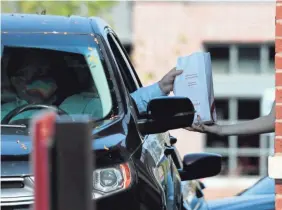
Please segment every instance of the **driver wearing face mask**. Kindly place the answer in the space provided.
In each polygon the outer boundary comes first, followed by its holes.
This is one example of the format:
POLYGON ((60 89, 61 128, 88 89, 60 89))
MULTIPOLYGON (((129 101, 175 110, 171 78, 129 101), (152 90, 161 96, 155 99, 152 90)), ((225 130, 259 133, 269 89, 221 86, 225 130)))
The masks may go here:
MULTIPOLYGON (((9 72, 8 76, 11 85, 11 89, 14 90, 16 97, 11 101, 2 105, 1 110, 2 111, 1 120, 15 109, 30 104, 52 105, 57 99, 56 95, 57 85, 55 80, 50 75, 50 64, 48 59, 44 59, 44 57, 34 53, 30 53, 25 56, 24 62, 17 70, 9 72)), ((87 114, 99 118, 102 116, 102 105, 96 89, 91 86, 84 87, 82 92, 69 96, 62 102, 58 108, 64 111, 68 114, 87 114)), ((91 75, 83 69, 77 69, 75 73, 80 84, 85 84, 87 80, 90 85, 92 79, 91 75)), ((12 121, 24 119, 29 119, 39 110, 27 110, 13 117, 12 121)))
MULTIPOLYGON (((8 77, 10 79, 11 89, 14 90, 16 96, 14 100, 1 105, 1 120, 8 114, 15 109, 22 106, 29 104, 42 104, 51 105, 56 99, 55 92, 57 88, 56 82, 50 77, 48 75, 48 71, 49 65, 47 60, 40 56, 35 56, 31 54, 27 54, 22 65, 16 70, 9 72, 8 77)), ((14 117, 13 120, 23 119, 31 117, 36 110, 29 110, 31 111, 26 111, 14 117)))
MULTIPOLYGON (((8 77, 16 96, 15 99, 6 103, 1 105, 1 120, 10 113, 19 107, 29 104, 37 104, 52 105, 57 100, 56 93, 58 87, 54 79, 49 74, 50 66, 50 62, 42 56, 38 56, 38 53, 28 53, 24 59, 24 63, 20 67, 13 71, 9 71, 8 77)), ((94 85, 95 84, 84 87, 81 87, 83 91, 68 97, 62 102, 58 108, 69 114, 88 114, 97 118, 101 117, 103 112, 101 102, 94 85)), ((143 112, 146 111, 147 102, 155 97, 167 95, 172 89, 174 80, 176 76, 182 73, 181 71, 176 71, 175 68, 169 72, 158 82, 150 86, 138 89, 135 92, 131 94, 137 105, 139 112, 143 112)), ((11 121, 23 119, 30 119, 34 113, 39 110, 31 110, 29 111, 25 111, 13 117, 11 121)), ((92 84, 85 81, 92 78, 90 74, 83 75, 83 71, 77 72, 77 78, 80 84, 92 84)))

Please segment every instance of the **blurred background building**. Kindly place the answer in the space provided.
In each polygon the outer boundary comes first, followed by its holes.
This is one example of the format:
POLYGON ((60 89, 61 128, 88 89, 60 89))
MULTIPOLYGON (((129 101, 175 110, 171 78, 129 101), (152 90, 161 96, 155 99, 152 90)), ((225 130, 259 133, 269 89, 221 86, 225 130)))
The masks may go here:
MULTIPOLYGON (((211 53, 217 114, 219 124, 230 123, 252 119, 268 113, 274 97, 273 90, 275 81, 274 72, 274 62, 275 2, 261 1, 257 2, 199 1, 167 2, 132 1, 93 3, 77 1, 69 7, 76 10, 75 14, 92 16, 97 15, 101 16, 107 20, 117 32, 121 40, 132 59, 136 70, 140 76, 144 85, 148 85, 162 78, 176 63, 177 57, 189 54, 196 51, 207 51, 211 53)), ((177 146, 182 156, 191 152, 213 152, 223 155, 224 163, 221 175, 203 180, 207 187, 205 194, 209 200, 217 197, 233 195, 252 184, 260 178, 267 175, 267 156, 273 152, 273 139, 272 134, 258 135, 239 137, 234 136, 224 137, 195 133, 184 130, 175 130, 170 133, 178 138, 177 146)), ((24 5, 14 5, 10 2, 6 6, 6 10, 16 8, 19 12, 24 5)), ((55 12, 64 14, 70 11, 59 10, 55 12)), ((43 2, 41 8, 48 7, 43 2)))
MULTIPOLYGON (((250 3, 242 2, 155 2, 140 2, 121 2, 130 9, 131 19, 131 28, 130 33, 131 47, 127 47, 132 58, 137 72, 141 77, 144 84, 149 84, 160 79, 169 70, 175 66, 177 57, 197 51, 207 51, 211 53, 213 69, 214 88, 216 100, 216 106, 219 124, 230 123, 252 119, 268 113, 271 107, 266 102, 274 100, 273 88, 275 83, 274 72, 274 61, 275 3, 262 1, 250 3)), ((213 178, 204 179, 207 186, 206 194, 210 199, 220 196, 232 195, 256 182, 260 177, 267 176, 267 156, 273 152, 273 138, 271 134, 240 137, 233 136, 223 137, 193 133, 183 130, 178 130, 170 132, 179 139, 177 145, 182 155, 191 152, 213 152, 223 155, 224 163, 221 175, 213 178)), ((123 26, 115 28, 118 32, 123 26)))

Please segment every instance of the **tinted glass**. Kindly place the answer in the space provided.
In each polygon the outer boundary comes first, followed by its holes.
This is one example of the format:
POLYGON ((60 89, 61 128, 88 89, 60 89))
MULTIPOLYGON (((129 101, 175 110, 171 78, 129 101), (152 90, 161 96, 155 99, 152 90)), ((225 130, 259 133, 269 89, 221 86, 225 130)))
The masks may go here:
MULTIPOLYGON (((112 100, 111 93, 106 75, 106 69, 100 49, 94 36, 88 35, 59 34, 13 33, 2 33, 2 43, 4 47, 1 58, 1 105, 1 119, 17 108, 29 104, 42 104, 56 107, 62 110, 69 115, 80 114, 85 114, 97 119, 106 117, 112 109, 112 100)), ((38 110, 30 110, 13 117, 13 120, 28 119, 38 110)))

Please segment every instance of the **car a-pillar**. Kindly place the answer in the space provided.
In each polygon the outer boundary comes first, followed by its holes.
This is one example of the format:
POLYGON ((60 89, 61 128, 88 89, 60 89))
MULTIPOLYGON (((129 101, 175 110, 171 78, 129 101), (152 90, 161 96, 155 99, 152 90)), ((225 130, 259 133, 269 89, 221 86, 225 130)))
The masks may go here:
POLYGON ((276 109, 275 132, 275 154, 269 157, 268 164, 268 171, 269 177, 275 179, 275 193, 276 191, 275 200, 275 204, 276 210, 282 210, 282 0, 277 0, 276 3, 275 31, 275 75, 276 103, 276 109))

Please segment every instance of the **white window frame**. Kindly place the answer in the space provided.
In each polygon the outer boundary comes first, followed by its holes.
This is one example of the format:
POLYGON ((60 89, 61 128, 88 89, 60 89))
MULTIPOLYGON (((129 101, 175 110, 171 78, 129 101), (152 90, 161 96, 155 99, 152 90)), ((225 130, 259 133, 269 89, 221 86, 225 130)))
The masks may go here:
MULTIPOLYGON (((237 118, 238 108, 238 99, 260 99, 262 105, 262 95, 265 89, 274 87, 275 83, 275 75, 269 71, 269 50, 270 44, 261 44, 260 51, 260 70, 257 72, 245 74, 241 74, 238 70, 238 46, 235 44, 231 44, 229 48, 229 71, 225 74, 214 72, 213 76, 215 97, 219 99, 224 99, 228 98, 229 116, 228 120, 220 122, 218 123, 227 123, 227 124, 239 122, 237 118), (250 83, 252 83, 252 87, 250 90, 250 83)), ((213 147, 206 147, 206 137, 205 140, 205 151, 221 154, 224 157, 228 157, 228 170, 229 174, 232 174, 232 170, 238 167, 238 157, 259 157, 259 177, 267 175, 267 157, 273 152, 270 148, 273 143, 273 138, 268 134, 259 135, 259 148, 238 148, 238 136, 232 136, 228 137, 228 142, 229 144, 227 148, 213 147)), ((246 176, 251 178, 255 176, 246 176)))

